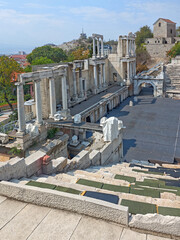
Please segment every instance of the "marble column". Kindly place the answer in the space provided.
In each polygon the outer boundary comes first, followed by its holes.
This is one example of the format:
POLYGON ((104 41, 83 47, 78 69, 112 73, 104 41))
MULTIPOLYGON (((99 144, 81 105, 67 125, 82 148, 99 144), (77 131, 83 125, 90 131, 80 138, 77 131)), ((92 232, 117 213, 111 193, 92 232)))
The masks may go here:
POLYGON ((51 114, 50 112, 50 117, 54 117, 54 115, 56 112, 56 99, 55 86, 55 82, 54 78, 50 78, 49 81, 50 98, 50 108, 51 114))
POLYGON ((100 55, 100 45, 99 38, 97 38, 97 56, 99 59, 100 55))
POLYGON ((106 75, 105 68, 105 64, 102 64, 102 68, 103 76, 103 87, 107 86, 106 85, 106 75))
POLYGON ((18 119, 19 127, 18 132, 21 133, 25 133, 26 125, 25 121, 25 117, 24 100, 24 95, 23 84, 22 82, 18 82, 15 84, 17 87, 17 101, 18 115, 18 119))
POLYGON ((98 70, 99 76, 99 88, 100 90, 102 86, 101 81, 101 65, 99 63, 98 67, 99 65, 99 72, 98 70))
POLYGON ((79 81, 80 93, 80 97, 83 97, 84 96, 83 92, 82 79, 82 70, 83 69, 79 68, 79 81))
POLYGON ((93 58, 96 58, 96 48, 95 41, 95 37, 93 37, 93 58))
POLYGON ((126 56, 129 56, 129 41, 127 37, 126 42, 126 56))
POLYGON ((127 62, 127 85, 130 85, 130 62, 127 62))
POLYGON ((96 92, 97 89, 97 65, 95 63, 94 68, 94 88, 96 92))
POLYGON ((36 107, 36 121, 38 124, 42 124, 42 104, 41 97, 40 82, 42 80, 38 79, 34 81, 35 83, 35 91, 36 107))
POLYGON ((76 70, 75 69, 71 70, 73 71, 73 91, 74 99, 78 98, 77 97, 77 92, 76 79, 76 70))
POLYGON ((67 90, 66 77, 64 74, 62 77, 62 100, 63 110, 66 110, 64 111, 68 110, 67 97, 67 90))
POLYGON ((101 57, 104 57, 104 47, 103 38, 101 38, 101 57))

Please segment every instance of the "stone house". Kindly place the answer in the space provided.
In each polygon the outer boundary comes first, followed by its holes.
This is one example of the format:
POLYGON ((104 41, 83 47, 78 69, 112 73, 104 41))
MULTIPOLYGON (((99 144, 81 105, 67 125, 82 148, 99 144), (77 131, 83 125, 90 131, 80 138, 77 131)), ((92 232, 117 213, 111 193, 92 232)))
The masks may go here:
POLYGON ((173 47, 175 43, 180 41, 180 37, 176 37, 176 23, 168 19, 160 18, 153 24, 153 38, 147 38, 145 42, 146 44, 146 49, 153 60, 159 59, 157 60, 163 61, 166 57, 167 52, 173 47))

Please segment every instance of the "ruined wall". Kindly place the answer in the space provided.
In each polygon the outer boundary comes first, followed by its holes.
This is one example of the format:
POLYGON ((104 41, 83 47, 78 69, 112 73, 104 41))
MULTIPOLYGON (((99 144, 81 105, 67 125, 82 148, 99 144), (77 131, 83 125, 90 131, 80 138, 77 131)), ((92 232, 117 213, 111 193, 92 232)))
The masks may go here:
POLYGON ((149 54, 151 57, 152 58, 166 58, 166 55, 169 50, 175 45, 173 44, 149 44, 151 45, 146 45, 146 49, 149 54))

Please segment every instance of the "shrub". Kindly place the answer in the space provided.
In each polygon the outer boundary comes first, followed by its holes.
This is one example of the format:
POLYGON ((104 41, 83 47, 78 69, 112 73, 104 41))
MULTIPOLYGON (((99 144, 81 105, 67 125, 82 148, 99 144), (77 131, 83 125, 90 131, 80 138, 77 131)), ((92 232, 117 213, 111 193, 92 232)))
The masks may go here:
POLYGON ((57 128, 51 128, 53 129, 49 129, 47 133, 47 137, 48 139, 52 139, 55 135, 58 130, 57 128))

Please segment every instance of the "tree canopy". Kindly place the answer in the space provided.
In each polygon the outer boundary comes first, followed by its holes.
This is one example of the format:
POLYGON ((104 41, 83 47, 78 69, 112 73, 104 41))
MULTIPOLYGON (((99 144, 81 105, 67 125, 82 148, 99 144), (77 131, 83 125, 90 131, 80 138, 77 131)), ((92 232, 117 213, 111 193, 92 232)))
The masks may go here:
POLYGON ((89 58, 91 54, 89 49, 85 50, 84 48, 79 48, 75 50, 71 52, 71 53, 68 58, 68 61, 81 60, 89 58))
POLYGON ((50 46, 43 46, 41 47, 35 48, 27 57, 28 62, 32 64, 34 60, 41 58, 41 57, 49 59, 54 62, 57 63, 58 63, 67 59, 67 55, 66 54, 63 50, 59 48, 55 48, 50 46))
POLYGON ((40 58, 36 58, 32 61, 32 65, 36 65, 49 64, 53 63, 55 62, 50 59, 46 57, 38 57, 40 58))
POLYGON ((1 56, 3 57, 0 57, 0 99, 3 101, 8 103, 12 111, 14 110, 10 100, 15 97, 13 96, 14 80, 16 79, 17 75, 17 73, 19 73, 23 72, 23 70, 20 66, 14 59, 5 56, 1 56))
POLYGON ((167 56, 170 56, 168 57, 173 58, 177 56, 178 55, 180 55, 180 42, 177 43, 172 47, 170 51, 167 52, 167 56))
POLYGON ((152 38, 153 36, 153 34, 149 26, 146 25, 146 26, 141 27, 139 31, 136 32, 136 37, 135 41, 136 45, 137 48, 141 47, 144 42, 145 44, 145 39, 148 38, 152 38))

